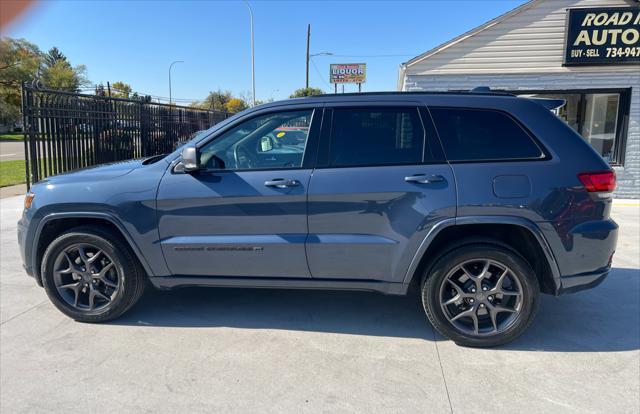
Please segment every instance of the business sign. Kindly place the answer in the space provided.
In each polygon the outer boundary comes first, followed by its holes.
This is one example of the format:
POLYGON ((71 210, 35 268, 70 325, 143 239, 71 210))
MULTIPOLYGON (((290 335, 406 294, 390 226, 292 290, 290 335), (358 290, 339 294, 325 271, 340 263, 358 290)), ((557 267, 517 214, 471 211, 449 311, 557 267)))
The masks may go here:
POLYGON ((358 84, 365 83, 366 79, 366 63, 358 63, 354 64, 330 64, 330 82, 334 84, 341 83, 356 83, 358 84))
POLYGON ((567 27, 565 49, 565 65, 617 64, 630 63, 640 63, 640 7, 613 7, 611 8, 584 8, 568 9, 567 14, 567 27))

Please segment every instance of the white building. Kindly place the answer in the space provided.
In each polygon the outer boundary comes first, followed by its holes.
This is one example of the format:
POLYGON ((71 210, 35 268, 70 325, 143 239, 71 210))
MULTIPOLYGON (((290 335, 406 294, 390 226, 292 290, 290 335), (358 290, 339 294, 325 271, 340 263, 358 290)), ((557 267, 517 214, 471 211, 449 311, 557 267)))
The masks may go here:
POLYGON ((479 86, 487 86, 521 95, 533 95, 566 99, 566 105, 558 110, 558 115, 581 134, 616 170, 619 185, 614 196, 625 198, 640 198, 640 6, 637 0, 532 0, 517 8, 412 59, 400 66, 397 89, 407 91, 467 90, 479 86))

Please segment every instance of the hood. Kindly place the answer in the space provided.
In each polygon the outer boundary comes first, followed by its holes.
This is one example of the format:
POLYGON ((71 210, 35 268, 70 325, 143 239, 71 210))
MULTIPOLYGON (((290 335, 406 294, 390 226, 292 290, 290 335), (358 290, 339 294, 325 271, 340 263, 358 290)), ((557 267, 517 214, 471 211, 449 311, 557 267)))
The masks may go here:
POLYGON ((103 180, 111 179, 125 175, 142 166, 145 159, 137 159, 133 160, 122 161, 88 167, 45 178, 36 184, 59 184, 67 182, 77 182, 103 180))

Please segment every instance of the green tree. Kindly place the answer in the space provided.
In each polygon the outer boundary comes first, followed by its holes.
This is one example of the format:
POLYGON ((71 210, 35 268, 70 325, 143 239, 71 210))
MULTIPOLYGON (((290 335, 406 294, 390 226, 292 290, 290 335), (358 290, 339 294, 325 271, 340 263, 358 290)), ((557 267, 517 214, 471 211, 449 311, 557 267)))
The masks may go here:
POLYGON ((67 59, 65 55, 61 53, 59 49, 56 47, 52 47, 45 55, 44 53, 43 59, 44 63, 49 66, 53 66, 56 62, 61 61, 67 61, 67 59))
POLYGON ((204 102, 205 101, 193 101, 187 106, 194 108, 201 109, 205 109, 204 102))
POLYGON ((258 99, 255 104, 256 106, 261 105, 267 103, 269 103, 274 102, 274 98, 269 98, 262 100, 258 99))
POLYGON ((85 67, 82 64, 72 68, 67 61, 57 61, 51 66, 47 66, 42 70, 41 79, 44 86, 51 89, 62 90, 66 91, 77 92, 81 86, 87 84, 86 76, 84 75, 86 71, 85 67))
POLYGON ((205 99, 201 101, 194 101, 189 104, 190 107, 195 108, 222 111, 233 113, 239 112, 249 107, 248 101, 241 93, 240 96, 235 96, 229 91, 224 91, 220 90, 215 91, 211 91, 205 99))
POLYGON ((226 111, 226 106, 228 102, 232 99, 232 95, 230 91, 224 91, 224 92, 219 89, 218 91, 211 91, 207 97, 206 97, 201 106, 202 108, 207 109, 222 111, 226 111))
POLYGON ((291 94, 290 98, 304 97, 309 96, 320 95, 324 94, 324 91, 318 88, 308 87, 310 88, 302 88, 298 89, 291 94))
POLYGON ((40 74, 40 78, 44 86, 48 88, 53 89, 77 92, 81 86, 88 84, 86 76, 86 67, 83 65, 78 65, 73 68, 67 59, 58 49, 54 47, 44 56, 40 74))
POLYGON ((112 97, 123 98, 130 98, 132 93, 132 89, 130 85, 124 82, 120 81, 115 81, 111 86, 111 91, 112 89, 111 95, 112 97))
POLYGON ((21 84, 24 82, 29 82, 37 79, 42 60, 42 55, 37 46, 23 39, 0 38, 0 122, 6 124, 15 122, 20 118, 21 106, 21 84))
POLYGON ((248 104, 242 99, 238 98, 232 98, 226 103, 225 107, 227 112, 232 113, 236 113, 244 110, 248 108, 248 104))

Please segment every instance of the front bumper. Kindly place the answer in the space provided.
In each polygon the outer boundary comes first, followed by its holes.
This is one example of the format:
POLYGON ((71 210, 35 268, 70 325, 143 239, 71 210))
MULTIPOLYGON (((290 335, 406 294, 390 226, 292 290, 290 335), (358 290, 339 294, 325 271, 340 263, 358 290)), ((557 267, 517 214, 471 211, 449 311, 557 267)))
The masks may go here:
POLYGON ((18 222, 17 225, 17 236, 20 254, 24 270, 30 277, 35 277, 35 273, 32 265, 31 256, 32 249, 30 248, 29 239, 29 232, 28 219, 24 213, 23 216, 18 222))

